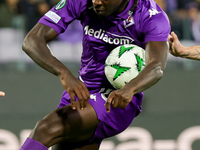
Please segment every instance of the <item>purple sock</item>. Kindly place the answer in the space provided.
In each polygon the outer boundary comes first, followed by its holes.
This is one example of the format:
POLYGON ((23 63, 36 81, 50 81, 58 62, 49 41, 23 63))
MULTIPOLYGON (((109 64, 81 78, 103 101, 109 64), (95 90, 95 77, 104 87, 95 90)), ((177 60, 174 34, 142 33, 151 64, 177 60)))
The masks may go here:
POLYGON ((35 140, 30 138, 27 138, 23 145, 22 146, 19 150, 48 150, 48 148, 42 144, 35 140))

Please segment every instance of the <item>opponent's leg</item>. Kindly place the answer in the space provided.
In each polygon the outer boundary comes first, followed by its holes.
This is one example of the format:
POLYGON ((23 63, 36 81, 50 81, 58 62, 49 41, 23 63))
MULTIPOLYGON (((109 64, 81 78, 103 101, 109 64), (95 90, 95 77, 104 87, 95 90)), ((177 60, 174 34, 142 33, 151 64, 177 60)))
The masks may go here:
POLYGON ((36 145, 41 146, 41 149, 41 150, 45 150, 42 146, 49 147, 53 145, 62 141, 67 141, 67 143, 73 143, 88 140, 92 137, 99 122, 95 111, 92 106, 88 103, 85 110, 80 110, 78 101, 77 103, 76 101, 76 110, 72 110, 71 106, 69 105, 58 109, 46 116, 45 118, 38 122, 36 126, 32 132, 29 139, 27 139, 29 143, 27 145, 26 141, 23 147, 22 145, 23 148, 19 150, 37 150, 32 148, 28 145, 36 145))

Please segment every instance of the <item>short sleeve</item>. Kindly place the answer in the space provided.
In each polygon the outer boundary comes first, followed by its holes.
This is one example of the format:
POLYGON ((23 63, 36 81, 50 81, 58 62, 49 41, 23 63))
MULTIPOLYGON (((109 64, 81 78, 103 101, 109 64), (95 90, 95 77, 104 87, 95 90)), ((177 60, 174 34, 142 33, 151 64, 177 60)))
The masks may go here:
POLYGON ((155 7, 150 7, 150 8, 146 10, 141 20, 142 20, 141 23, 142 27, 141 29, 143 33, 145 33, 144 41, 145 43, 149 41, 168 41, 168 36, 171 30, 170 25, 169 19, 168 18, 165 12, 157 5, 157 4, 153 6, 155 7))
POLYGON ((81 14, 87 7, 87 0, 61 0, 61 1, 47 12, 38 22, 39 23, 46 25, 52 28, 59 34, 64 32, 67 28, 70 23, 74 20, 79 18, 81 14))

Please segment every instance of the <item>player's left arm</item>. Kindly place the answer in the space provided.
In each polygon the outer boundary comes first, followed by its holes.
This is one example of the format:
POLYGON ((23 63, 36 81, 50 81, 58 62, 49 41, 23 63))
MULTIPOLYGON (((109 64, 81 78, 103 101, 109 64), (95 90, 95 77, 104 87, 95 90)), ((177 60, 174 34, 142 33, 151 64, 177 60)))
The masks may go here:
POLYGON ((145 67, 136 78, 133 79, 128 83, 121 89, 113 91, 109 96, 105 105, 108 113, 110 110, 110 105, 111 105, 116 108, 126 108, 127 105, 131 102, 133 95, 134 95, 145 90, 149 88, 159 81, 162 77, 163 76, 163 72, 165 68, 167 60, 168 52, 169 47, 167 42, 165 41, 151 41, 146 43, 146 65, 145 67))
POLYGON ((137 93, 141 92, 147 89, 156 83, 162 78, 164 69, 165 69, 167 61, 167 59, 169 48, 167 41, 151 41, 146 44, 146 65, 145 67, 138 76, 129 83, 125 88, 130 88, 130 89, 133 93, 133 95, 137 93))
POLYGON ((145 1, 146 5, 151 5, 151 6, 152 8, 151 9, 147 8, 143 10, 143 14, 139 19, 140 24, 141 28, 141 33, 146 35, 145 36, 144 40, 146 43, 145 49, 146 51, 146 64, 145 68, 141 71, 137 77, 133 79, 128 83, 121 89, 113 91, 109 96, 105 105, 108 112, 110 111, 110 104, 114 107, 121 108, 126 108, 127 105, 131 102, 133 95, 146 90, 155 84, 162 78, 164 69, 165 69, 169 49, 168 38, 167 38, 171 29, 170 28, 170 23, 168 18, 165 12, 155 5, 153 5, 152 6, 149 1, 145 1), (160 41, 157 40, 159 39, 160 41))

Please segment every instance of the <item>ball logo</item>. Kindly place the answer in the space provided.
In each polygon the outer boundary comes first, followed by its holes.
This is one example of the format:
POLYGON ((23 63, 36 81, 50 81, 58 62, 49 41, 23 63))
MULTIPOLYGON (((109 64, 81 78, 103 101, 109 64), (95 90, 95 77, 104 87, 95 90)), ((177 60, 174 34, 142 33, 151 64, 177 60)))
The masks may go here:
POLYGON ((122 54, 126 52, 127 51, 132 50, 130 49, 135 48, 133 46, 127 47, 126 48, 123 44, 120 48, 119 53, 119 59, 122 55, 122 54))
POLYGON ((139 56, 140 55, 134 54, 137 61, 137 64, 136 64, 139 74, 142 70, 142 67, 145 67, 145 61, 139 56))
POLYGON ((58 10, 64 7, 66 3, 66 0, 62 0, 56 5, 55 9, 58 10))
POLYGON ((110 66, 115 69, 116 69, 116 71, 115 75, 113 79, 113 81, 117 79, 117 78, 128 70, 132 68, 128 67, 124 67, 119 65, 121 64, 115 64, 110 66))

